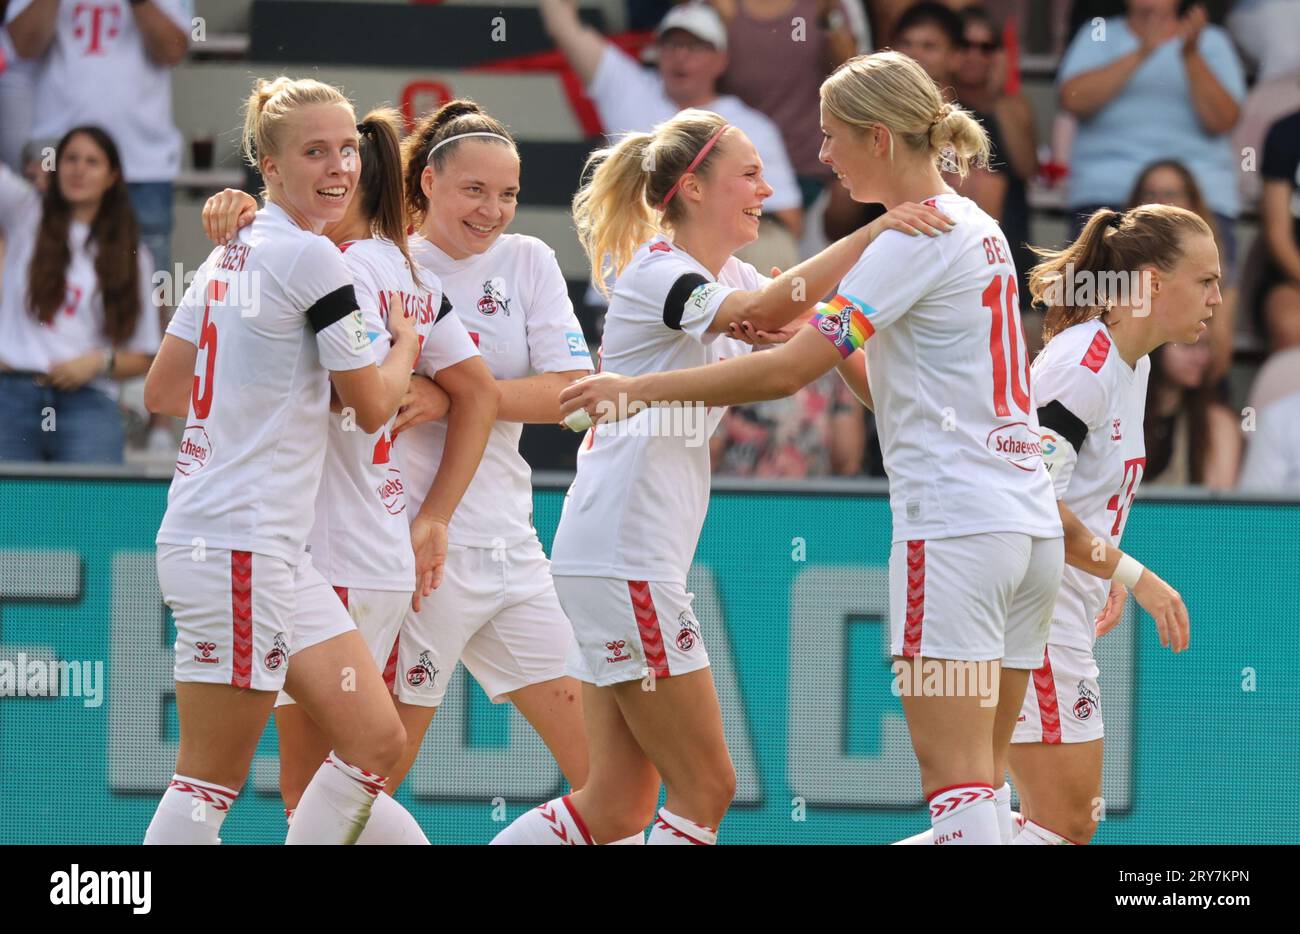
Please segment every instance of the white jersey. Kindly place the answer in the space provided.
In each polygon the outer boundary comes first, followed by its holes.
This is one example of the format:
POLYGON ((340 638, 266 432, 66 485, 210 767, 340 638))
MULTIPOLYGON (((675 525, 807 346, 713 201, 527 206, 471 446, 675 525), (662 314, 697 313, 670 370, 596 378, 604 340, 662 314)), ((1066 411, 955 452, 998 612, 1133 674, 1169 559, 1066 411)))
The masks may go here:
MULTIPOLYGON (((702 413, 696 408, 661 407, 648 409, 623 422, 601 424, 589 430, 579 450, 576 476, 568 494, 553 546, 552 567, 554 575, 604 577, 685 584, 709 502, 711 466, 708 440, 727 409, 715 406, 702 413)), ((749 344, 706 332, 723 300, 735 290, 758 290, 766 280, 748 264, 731 256, 716 279, 695 259, 661 235, 640 247, 615 283, 606 317, 600 359, 601 367, 628 376, 703 366, 750 352, 749 344)))
POLYGON ((841 284, 833 306, 846 311, 850 304, 865 313, 867 367, 885 468, 889 478, 894 541, 936 539, 991 532, 1018 532, 1037 537, 1060 537, 1063 533, 1049 478, 1042 468, 1037 414, 1031 400, 1028 359, 1023 343, 1012 254, 997 223, 968 199, 949 193, 927 200, 958 222, 953 232, 934 238, 885 231, 871 244, 841 284))
POLYGON ((271 555, 296 565, 302 558, 310 529, 328 434, 329 371, 346 371, 373 365, 374 357, 348 270, 335 244, 294 224, 280 207, 268 203, 230 245, 217 248, 201 266, 166 331, 199 347, 189 411, 165 515, 156 539, 159 544, 194 545, 271 555))
MULTIPOLYGON (((1067 328, 1051 339, 1037 358, 1032 369, 1045 458, 1057 495, 1093 534, 1110 546, 1118 546, 1146 464, 1143 426, 1150 359, 1144 355, 1133 369, 1121 358, 1101 320, 1093 320, 1067 328)), ((1095 636, 1095 619, 1108 597, 1111 583, 1069 566, 1065 567, 1048 642, 1091 650, 1095 636)))
MULTIPOLYGON (((526 235, 504 234, 485 253, 455 260, 421 236, 411 237, 409 248, 422 273, 438 275, 451 305, 497 380, 520 379, 536 373, 592 370, 589 352, 552 249, 540 240, 526 235)), ((472 547, 506 547, 533 538, 531 469, 518 450, 523 423, 495 421, 482 460, 449 525, 449 543, 472 547)), ((446 439, 447 423, 442 420, 419 425, 405 433, 400 450, 404 468, 411 480, 406 486, 416 510, 440 465, 446 439)))
MULTIPOLYGON (((88 243, 89 225, 79 221, 70 221, 67 242, 70 257, 65 276, 65 300, 48 326, 41 324, 29 309, 29 272, 42 216, 41 196, 25 181, 0 164, 0 232, 6 243, 0 300, 0 365, 17 371, 48 372, 52 366, 95 350, 108 350, 111 344, 104 334, 104 307, 95 266, 95 246, 88 243)), ((152 258, 142 245, 137 248, 140 313, 131 339, 116 349, 153 355, 161 342, 159 314, 151 299, 152 258)), ((119 384, 98 376, 87 385, 116 398, 119 384)))
MULTIPOLYGON (((397 414, 379 431, 368 435, 341 413, 331 413, 324 465, 316 501, 316 521, 308 539, 314 565, 333 586, 374 590, 413 590, 415 583, 415 562, 411 548, 403 474, 393 452, 395 441, 390 433, 397 414)), ((421 349, 415 369, 429 374, 478 353, 455 315, 451 312, 437 277, 423 271, 418 287, 399 248, 388 240, 375 238, 341 244, 345 264, 350 271, 377 364, 385 359, 392 344, 388 328, 389 292, 400 292, 405 307, 413 313, 421 349)))
MULTIPOLYGON (((120 153, 127 182, 172 181, 180 169, 181 135, 172 117, 172 92, 170 68, 152 61, 129 0, 97 0, 93 2, 58 1, 53 38, 36 71, 34 122, 29 134, 32 139, 56 139, 76 125, 99 124, 111 133, 120 153)), ((153 0, 152 12, 166 17, 188 37, 192 31, 193 0, 153 0)), ((34 0, 10 0, 5 14, 10 23, 31 5, 34 0)))

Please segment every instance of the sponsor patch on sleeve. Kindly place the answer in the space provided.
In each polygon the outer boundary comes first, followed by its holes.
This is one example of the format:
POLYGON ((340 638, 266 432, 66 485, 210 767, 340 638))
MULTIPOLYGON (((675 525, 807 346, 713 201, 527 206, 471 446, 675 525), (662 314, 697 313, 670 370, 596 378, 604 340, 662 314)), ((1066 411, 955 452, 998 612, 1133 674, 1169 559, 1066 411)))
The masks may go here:
POLYGON ((355 354, 361 354, 370 346, 371 338, 366 327, 361 310, 356 308, 343 322, 345 328, 348 334, 350 350, 355 354))
POLYGON ((589 356, 589 350, 584 335, 580 332, 565 332, 565 336, 569 351, 571 356, 589 356))

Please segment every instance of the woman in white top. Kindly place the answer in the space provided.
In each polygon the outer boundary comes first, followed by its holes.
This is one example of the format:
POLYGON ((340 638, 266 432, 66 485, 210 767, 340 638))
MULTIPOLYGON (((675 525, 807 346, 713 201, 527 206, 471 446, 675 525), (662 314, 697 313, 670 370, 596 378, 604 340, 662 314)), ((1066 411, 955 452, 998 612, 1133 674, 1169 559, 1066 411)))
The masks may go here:
POLYGON ((119 463, 123 460, 123 425, 115 382, 145 373, 160 341, 158 312, 149 297, 152 262, 140 240, 116 146, 110 136, 98 127, 84 126, 68 131, 56 146, 54 175, 43 197, 25 181, 0 165, 0 230, 6 243, 0 311, 0 460, 119 463))
POLYGON ((303 792, 286 843, 348 843, 356 841, 405 743, 405 733, 366 643, 306 550, 329 430, 331 387, 365 434, 379 432, 401 403, 419 348, 411 311, 396 301, 387 320, 394 344, 378 368, 347 265, 337 247, 319 232, 345 218, 360 175, 358 130, 352 106, 338 90, 315 80, 256 82, 245 119, 245 151, 267 182, 266 204, 249 226, 207 258, 178 308, 145 386, 149 409, 187 418, 165 516, 157 537, 159 584, 176 620, 176 694, 181 726, 177 771, 146 834, 147 843, 216 843, 280 689, 286 689, 333 741, 333 748, 303 792))
MULTIPOLYGON (((834 296, 799 334, 777 351, 683 372, 594 377, 565 390, 566 412, 580 407, 602 418, 619 417, 628 404, 677 400, 720 406, 787 395, 835 367, 864 402, 874 403, 890 486, 894 538, 890 561, 890 631, 896 688, 907 717, 937 844, 1001 843, 1011 840, 1010 788, 1003 782, 1010 740, 1031 670, 1040 666, 1066 551, 1060 514, 1041 462, 1037 416, 1031 401, 1010 250, 995 221, 944 185, 938 167, 945 150, 960 172, 988 153, 984 131, 966 112, 943 102, 937 87, 913 59, 888 51, 850 60, 822 84, 823 157, 859 201, 894 205, 907 198, 937 205, 957 220, 956 232, 934 241, 886 235, 863 253, 834 296)), ((1117 571, 1117 554, 1100 563, 1089 556, 1092 536, 1075 521, 1069 538, 1069 559, 1109 578, 1117 571)), ((1178 597, 1165 587, 1159 598, 1167 604, 1178 597)))
MULTIPOLYGON (((650 411, 635 417, 625 432, 603 428, 587 433, 552 553, 556 588, 577 637, 568 670, 582 681, 591 770, 585 787, 527 813, 495 838, 497 843, 608 843, 638 832, 653 818, 662 778, 668 797, 648 840, 652 844, 711 844, 732 797, 735 782, 704 642, 684 587, 709 498, 709 435, 723 415, 721 407, 681 425, 650 411)), ((714 113, 687 109, 649 133, 633 134, 591 158, 595 169, 575 200, 575 218, 598 283, 615 276, 602 344, 601 365, 645 373, 686 368, 749 352, 749 345, 722 335, 746 319, 774 331, 788 324, 830 288, 885 226, 913 229, 895 217, 884 218, 771 281, 732 254, 757 236, 764 200, 771 194, 756 149, 746 136, 714 113)), ((946 227, 938 211, 908 206, 901 214, 946 227)))
MULTIPOLYGON (((413 313, 420 350, 415 371, 437 379, 437 392, 449 412, 447 454, 419 481, 426 485, 415 491, 410 472, 402 469, 402 449, 411 447, 410 439, 395 448, 394 417, 373 435, 358 431, 350 412, 331 413, 329 441, 316 506, 316 521, 308 540, 312 559, 356 623, 391 691, 396 694, 394 644, 412 603, 416 562, 412 546, 428 551, 438 579, 422 581, 414 604, 436 600, 449 586, 443 577, 448 522, 474 477, 494 423, 497 395, 493 375, 453 309, 439 277, 413 265, 408 251, 399 113, 389 107, 369 112, 359 125, 361 170, 357 191, 342 221, 326 226, 324 234, 337 244, 351 273, 377 359, 383 360, 388 348, 386 320, 396 296, 413 313)), ((290 820, 305 786, 330 749, 330 737, 284 693, 277 705, 281 793, 290 820)), ((416 823, 391 797, 402 777, 389 775, 389 792, 380 795, 358 844, 426 842, 416 823)), ((228 189, 207 202, 204 215, 208 237, 221 242, 255 218, 257 202, 245 192, 228 189)))

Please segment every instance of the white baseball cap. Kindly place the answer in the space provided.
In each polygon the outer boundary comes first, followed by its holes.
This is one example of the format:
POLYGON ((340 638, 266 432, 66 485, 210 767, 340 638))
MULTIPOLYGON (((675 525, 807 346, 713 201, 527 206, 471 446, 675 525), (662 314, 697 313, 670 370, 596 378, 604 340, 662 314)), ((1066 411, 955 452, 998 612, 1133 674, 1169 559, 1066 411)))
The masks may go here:
POLYGON ((680 29, 710 44, 720 51, 727 50, 727 33, 722 19, 712 7, 697 1, 672 7, 656 28, 656 37, 661 37, 669 30, 680 29))

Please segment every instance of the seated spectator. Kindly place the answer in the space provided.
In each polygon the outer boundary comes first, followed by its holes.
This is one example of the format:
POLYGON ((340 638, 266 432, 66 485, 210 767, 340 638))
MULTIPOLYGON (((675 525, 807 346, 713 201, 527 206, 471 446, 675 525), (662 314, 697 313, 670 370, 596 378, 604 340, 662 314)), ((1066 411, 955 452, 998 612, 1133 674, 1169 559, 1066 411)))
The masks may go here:
POLYGON ((727 89, 777 123, 802 194, 802 208, 807 210, 835 176, 820 159, 819 87, 824 78, 842 63, 857 54, 857 44, 839 0, 709 0, 726 24, 728 57, 723 80, 727 89), (791 23, 802 21, 804 32, 796 34, 791 23), (781 68, 773 68, 771 63, 780 61, 781 68))
POLYGON ((646 132, 684 108, 712 110, 744 132, 754 144, 763 163, 763 175, 775 192, 766 202, 759 241, 740 255, 758 268, 787 267, 798 261, 797 241, 802 229, 801 195, 777 126, 767 117, 732 95, 718 95, 717 85, 727 66, 727 37, 724 25, 713 8, 695 2, 673 7, 656 30, 657 73, 648 70, 580 19, 572 0, 541 0, 541 13, 547 31, 586 86, 607 133, 614 136, 634 131, 646 132))
POLYGON ((1238 213, 1236 159, 1229 136, 1238 119, 1245 86, 1243 70, 1225 30, 1208 24, 1204 6, 1196 5, 1180 17, 1178 0, 1127 0, 1127 16, 1107 19, 1096 26, 1086 22, 1075 36, 1059 68, 1060 102, 1079 119, 1070 157, 1066 202, 1072 216, 1070 237, 1076 236, 1084 219, 1100 208, 1121 205, 1143 167, 1154 159, 1178 159, 1186 165, 1199 184, 1218 221, 1223 268, 1230 271, 1235 255, 1234 221, 1238 213))
POLYGON ((866 410, 837 375, 832 372, 788 398, 730 407, 710 441, 714 473, 721 475, 772 478, 788 478, 857 475, 862 472, 866 441, 866 410))
POLYGON ((1166 486, 1202 486, 1219 490, 1230 490, 1235 486, 1242 447, 1241 425, 1236 414, 1217 399, 1217 392, 1207 378, 1211 359, 1209 342, 1204 336, 1194 345, 1167 344, 1152 354, 1144 428, 1147 462, 1142 483, 1166 486))
POLYGON ((1247 447, 1239 485, 1240 490, 1253 492, 1276 492, 1294 497, 1300 495, 1300 422, 1300 391, 1296 391, 1259 410, 1256 414, 1256 425, 1247 447))
POLYGON ((1300 345, 1300 110, 1276 122, 1267 133, 1261 163, 1262 187, 1260 203, 1261 234, 1266 246, 1267 260, 1260 289, 1263 324, 1272 351, 1300 345))
MULTIPOLYGON (((1125 204, 1127 210, 1142 204, 1155 203, 1173 205, 1192 211, 1202 218, 1215 233, 1215 239, 1219 249, 1221 266, 1226 270, 1228 263, 1223 254, 1225 248, 1219 233, 1217 218, 1208 206, 1196 181, 1186 166, 1175 160, 1163 160, 1149 164, 1142 170, 1125 204)), ((1211 384, 1226 377, 1232 361, 1235 320, 1236 292, 1231 281, 1226 279, 1221 288, 1223 301, 1216 308, 1208 326, 1211 360, 1207 377, 1211 384)))
POLYGON ((160 342, 159 316, 150 298, 151 256, 141 245, 116 146, 101 128, 85 126, 71 129, 57 144, 54 173, 44 196, 0 165, 0 228, 7 243, 0 308, 0 460, 96 463, 120 463, 123 458, 123 422, 114 381, 145 374, 160 342))

